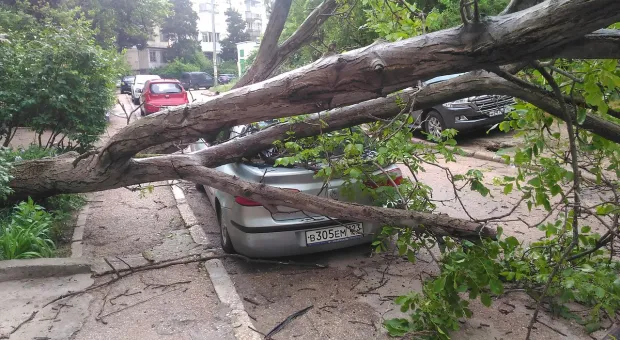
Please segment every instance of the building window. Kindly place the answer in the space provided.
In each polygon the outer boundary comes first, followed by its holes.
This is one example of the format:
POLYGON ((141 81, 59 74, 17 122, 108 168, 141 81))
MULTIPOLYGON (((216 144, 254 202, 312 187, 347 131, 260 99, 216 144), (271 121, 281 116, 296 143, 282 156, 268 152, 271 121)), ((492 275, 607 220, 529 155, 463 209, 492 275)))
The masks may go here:
MULTIPOLYGON (((205 42, 213 42, 213 33, 211 32, 202 32, 202 41, 205 42)), ((215 40, 216 42, 220 40, 220 33, 215 32, 215 40)))
POLYGON ((156 63, 158 58, 157 57, 158 54, 157 51, 149 51, 149 56, 150 62, 154 62, 156 63))
MULTIPOLYGON (((210 13, 212 8, 212 4, 209 2, 202 2, 204 3, 199 3, 199 12, 208 12, 210 13)), ((215 14, 219 13, 218 12, 218 7, 217 2, 213 5, 215 9, 215 14)))

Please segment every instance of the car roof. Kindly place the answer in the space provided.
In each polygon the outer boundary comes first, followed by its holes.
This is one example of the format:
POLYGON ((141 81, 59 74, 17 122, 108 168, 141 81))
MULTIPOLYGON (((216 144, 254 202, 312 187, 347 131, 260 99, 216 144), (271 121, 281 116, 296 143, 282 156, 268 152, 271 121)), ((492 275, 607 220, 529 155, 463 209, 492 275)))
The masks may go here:
POLYGON ((155 79, 149 80, 150 85, 151 84, 158 83, 181 83, 176 79, 165 78, 163 79, 155 79))

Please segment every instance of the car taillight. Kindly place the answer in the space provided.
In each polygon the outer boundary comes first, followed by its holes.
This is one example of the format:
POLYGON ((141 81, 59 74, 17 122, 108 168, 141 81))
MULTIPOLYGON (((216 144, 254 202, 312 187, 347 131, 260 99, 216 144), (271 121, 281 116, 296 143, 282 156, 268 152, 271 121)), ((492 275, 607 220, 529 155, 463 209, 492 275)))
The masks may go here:
MULTIPOLYGON (((235 202, 240 205, 243 206, 262 206, 262 204, 258 202, 252 200, 241 196, 235 196, 235 202)), ((290 188, 282 188, 282 189, 295 192, 299 192, 299 190, 290 188)))
POLYGON ((368 187, 375 189, 381 186, 394 186, 393 183, 397 186, 401 184, 403 179, 400 169, 396 168, 395 169, 387 170, 386 172, 392 179, 392 181, 385 177, 385 173, 380 175, 379 179, 372 181, 366 181, 364 184, 368 187))

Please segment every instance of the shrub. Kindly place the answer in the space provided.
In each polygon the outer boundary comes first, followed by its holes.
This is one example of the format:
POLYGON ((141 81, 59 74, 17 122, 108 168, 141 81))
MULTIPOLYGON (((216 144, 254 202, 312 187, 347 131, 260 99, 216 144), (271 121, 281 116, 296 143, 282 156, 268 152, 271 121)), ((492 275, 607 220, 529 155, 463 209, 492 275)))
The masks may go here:
POLYGON ((27 258, 50 257, 54 255, 55 247, 54 241, 50 238, 50 232, 53 221, 53 217, 42 207, 36 204, 30 197, 27 202, 21 202, 15 208, 11 216, 3 222, 0 231, 0 259, 22 259, 27 258))
POLYGON ((19 127, 29 127, 40 134, 44 131, 50 131, 53 138, 39 142, 46 147, 61 143, 79 151, 88 150, 105 130, 106 125, 105 112, 113 103, 116 90, 114 83, 119 72, 120 56, 116 51, 103 49, 95 43, 94 34, 86 21, 76 20, 70 24, 61 24, 50 18, 35 21, 30 15, 20 12, 12 12, 0 6, 0 27, 7 29, 6 33, 10 44, 4 44, 0 50, 0 81, 3 85, 0 94, 0 136, 4 140, 4 146, 8 145, 15 129, 19 127))

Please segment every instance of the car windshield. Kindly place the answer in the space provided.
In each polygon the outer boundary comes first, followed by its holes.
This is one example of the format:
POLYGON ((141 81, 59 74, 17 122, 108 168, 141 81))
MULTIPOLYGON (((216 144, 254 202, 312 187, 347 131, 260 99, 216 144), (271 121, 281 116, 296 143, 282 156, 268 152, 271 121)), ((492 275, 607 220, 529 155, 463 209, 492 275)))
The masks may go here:
POLYGON ((428 80, 423 83, 425 85, 429 85, 431 84, 440 82, 455 78, 464 74, 465 73, 462 73, 458 74, 446 75, 433 78, 428 80))
POLYGON ((179 84, 175 83, 154 83, 156 84, 151 84, 150 89, 153 94, 161 94, 180 93, 184 90, 182 88, 179 84))
POLYGON ((135 77, 135 83, 138 84, 143 84, 148 80, 156 79, 160 79, 160 77, 156 75, 139 75, 135 77))

